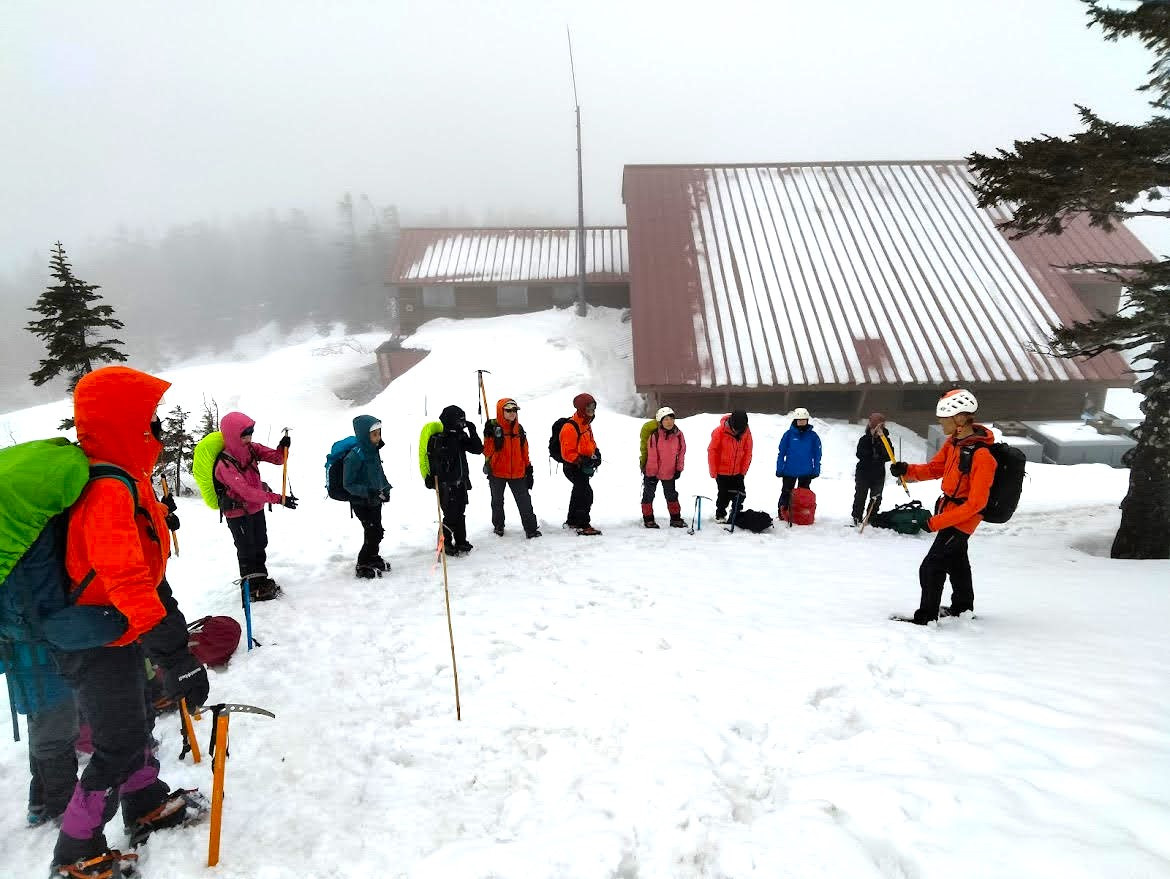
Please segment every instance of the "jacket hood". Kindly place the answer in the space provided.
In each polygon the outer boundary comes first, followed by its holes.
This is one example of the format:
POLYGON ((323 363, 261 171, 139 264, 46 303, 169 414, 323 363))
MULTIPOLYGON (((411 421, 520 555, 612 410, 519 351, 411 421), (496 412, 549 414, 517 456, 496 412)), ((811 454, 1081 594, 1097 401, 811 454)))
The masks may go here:
POLYGON ((593 416, 588 415, 586 411, 586 407, 591 404, 596 404, 596 400, 589 393, 581 393, 574 397, 573 402, 576 414, 583 419, 592 420, 593 416))
POLYGON ((994 434, 984 426, 979 424, 972 424, 974 433, 962 439, 948 438, 950 442, 957 446, 982 444, 986 445, 990 445, 994 443, 994 434))
MULTIPOLYGON (((502 398, 497 401, 496 408, 496 420, 501 426, 508 423, 505 417, 504 410, 505 406, 509 404, 519 406, 513 398, 502 398)), ((519 424, 519 415, 517 412, 517 418, 515 424, 519 424)))
POLYGON ((223 436, 225 452, 238 463, 245 464, 250 460, 251 454, 242 440, 241 435, 249 427, 254 428, 255 424, 253 419, 241 412, 233 411, 223 416, 220 421, 220 430, 223 436))
POLYGON ((354 435, 358 442, 359 446, 368 450, 372 449, 376 451, 376 449, 370 438, 370 433, 374 426, 380 424, 380 419, 371 415, 364 414, 355 417, 352 421, 354 435))
POLYGON ((152 435, 150 425, 156 408, 171 383, 126 366, 109 366, 90 372, 79 381, 74 392, 74 416, 79 444, 88 457, 118 465, 137 478, 147 478, 162 449, 162 444, 152 435))
POLYGON ((732 425, 732 423, 735 413, 722 416, 720 421, 721 427, 727 432, 736 436, 743 436, 747 431, 749 426, 745 422, 738 433, 732 425))
POLYGON ((459 428, 461 423, 466 420, 465 412, 459 406, 451 405, 443 409, 440 415, 440 420, 445 430, 450 430, 459 428))

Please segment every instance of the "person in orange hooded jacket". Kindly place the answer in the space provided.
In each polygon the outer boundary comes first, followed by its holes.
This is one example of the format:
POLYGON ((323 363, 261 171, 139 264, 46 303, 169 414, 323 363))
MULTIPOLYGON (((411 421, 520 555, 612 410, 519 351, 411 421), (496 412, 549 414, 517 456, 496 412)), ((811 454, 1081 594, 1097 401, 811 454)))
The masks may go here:
POLYGON ((503 536, 505 523, 504 504, 504 488, 510 488, 527 538, 542 537, 529 494, 534 482, 534 472, 530 459, 527 436, 519 420, 520 407, 514 399, 504 398, 497 401, 495 421, 489 421, 484 430, 483 449, 489 481, 493 529, 498 536, 503 536))
POLYGON ((117 479, 92 479, 70 511, 65 566, 71 583, 81 589, 77 604, 109 606, 127 620, 124 634, 107 646, 55 654, 62 674, 76 690, 80 707, 92 730, 93 754, 65 811, 53 856, 53 867, 64 875, 113 875, 100 871, 119 867, 120 853, 109 851, 102 828, 120 804, 124 823, 136 835, 181 823, 186 817, 189 791, 172 791, 158 776, 159 765, 151 743, 152 717, 147 716, 145 656, 149 656, 164 672, 166 693, 174 702, 184 697, 193 708, 203 705, 209 692, 205 668, 189 653, 186 623, 164 574, 170 549, 169 531, 179 527, 172 507, 156 500, 149 477, 162 449, 157 407, 169 383, 121 365, 90 372, 79 381, 73 394, 78 442, 92 464, 111 464, 123 470, 137 487, 137 509, 128 485, 117 479))
POLYGON ((997 465, 992 453, 977 454, 978 448, 989 446, 994 440, 988 428, 973 422, 978 400, 969 390, 958 388, 948 391, 937 403, 936 414, 947 439, 929 463, 913 465, 895 461, 890 467, 891 475, 911 481, 941 480, 942 495, 936 503, 935 514, 927 521, 926 530, 936 533, 936 538, 920 566, 919 575, 921 592, 920 607, 912 617, 894 617, 899 620, 924 625, 938 619, 946 579, 949 574, 952 590, 952 604, 941 610, 942 616, 956 616, 974 609, 973 585, 967 542, 982 520, 981 512, 987 504, 997 465))
POLYGON ((751 464, 753 449, 753 441, 748 422, 748 413, 744 410, 736 410, 722 418, 719 425, 712 433, 708 449, 709 474, 717 482, 716 521, 725 522, 727 507, 737 493, 741 496, 741 502, 746 498, 745 475, 751 464))
POLYGON ((565 525, 576 529, 578 534, 589 536, 601 535, 601 531, 591 526, 591 508, 593 500, 593 491, 589 481, 601 463, 601 456, 593 435, 591 425, 595 417, 596 401, 589 393, 582 393, 573 398, 574 413, 562 427, 559 436, 560 451, 563 462, 563 472, 572 485, 568 511, 565 525))

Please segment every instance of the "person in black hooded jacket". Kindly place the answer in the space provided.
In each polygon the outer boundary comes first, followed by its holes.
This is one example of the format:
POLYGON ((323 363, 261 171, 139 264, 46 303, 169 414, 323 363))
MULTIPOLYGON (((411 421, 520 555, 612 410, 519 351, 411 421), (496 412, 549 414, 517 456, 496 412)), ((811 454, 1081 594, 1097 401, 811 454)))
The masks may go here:
POLYGON ((427 488, 434 489, 437 482, 446 538, 446 554, 451 556, 469 552, 474 546, 467 541, 465 512, 468 501, 468 492, 472 487, 466 453, 483 454, 483 444, 473 423, 467 422, 465 412, 457 406, 452 405, 445 408, 439 416, 444 430, 433 435, 427 443, 427 453, 430 475, 423 478, 427 488))
POLYGON ((871 518, 880 509, 886 474, 886 465, 891 462, 882 438, 888 438, 889 432, 885 426, 885 416, 879 412, 874 412, 869 417, 867 428, 858 441, 856 452, 858 462, 855 469, 855 491, 852 512, 853 525, 859 525, 864 517, 867 506, 867 495, 872 506, 870 513, 871 518))

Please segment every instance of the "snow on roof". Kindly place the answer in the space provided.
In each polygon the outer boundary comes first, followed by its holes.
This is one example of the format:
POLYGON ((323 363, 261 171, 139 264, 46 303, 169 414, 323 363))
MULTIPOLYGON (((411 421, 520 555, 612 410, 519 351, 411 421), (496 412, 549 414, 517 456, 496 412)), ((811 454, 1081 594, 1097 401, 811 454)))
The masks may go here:
MULTIPOLYGON (((578 254, 577 231, 575 227, 547 228, 403 228, 396 258, 388 282, 403 285, 451 284, 515 284, 574 281, 577 276, 578 254)), ((628 283, 629 262, 625 227, 585 227, 586 280, 591 283, 628 283)))
POLYGON ((1044 283, 1042 290, 987 212, 977 208, 969 172, 962 162, 841 163, 689 166, 627 166, 623 183, 631 252, 631 298, 638 387, 765 387, 912 384, 935 386, 953 380, 988 383, 1087 380, 1129 381, 1123 360, 1110 354, 1083 363, 1041 355, 1051 325, 1090 316, 1067 284, 1044 283))

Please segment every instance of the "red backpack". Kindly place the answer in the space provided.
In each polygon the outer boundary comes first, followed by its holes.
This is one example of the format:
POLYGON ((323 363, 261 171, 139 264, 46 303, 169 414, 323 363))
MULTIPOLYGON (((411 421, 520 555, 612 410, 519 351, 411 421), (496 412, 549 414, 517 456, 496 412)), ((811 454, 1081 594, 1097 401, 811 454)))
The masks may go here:
POLYGON ((812 525, 815 519, 816 501, 816 495, 810 488, 797 488, 793 490, 790 499, 790 505, 782 518, 794 525, 812 525))
POLYGON ((225 616, 207 616, 188 625, 189 636, 188 647, 191 653, 203 664, 210 667, 226 665, 237 648, 241 638, 241 626, 235 619, 225 616))

